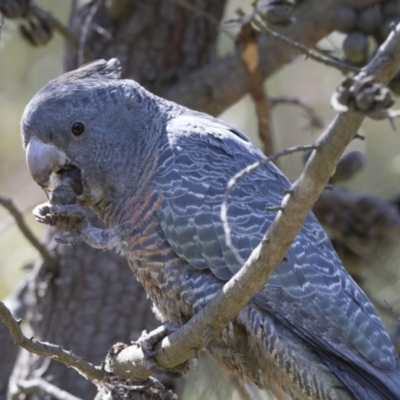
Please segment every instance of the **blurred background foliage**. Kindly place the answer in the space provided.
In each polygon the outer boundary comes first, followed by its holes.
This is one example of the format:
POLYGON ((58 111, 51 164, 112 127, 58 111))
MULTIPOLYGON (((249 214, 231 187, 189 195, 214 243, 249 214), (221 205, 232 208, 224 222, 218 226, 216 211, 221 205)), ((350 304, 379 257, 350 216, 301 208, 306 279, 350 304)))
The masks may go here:
MULTIPOLYGON (((39 47, 29 46, 18 33, 18 27, 7 19, 1 27, 0 52, 0 194, 12 198, 25 217, 33 231, 41 238, 44 228, 34 221, 30 211, 36 204, 45 201, 44 193, 34 184, 27 171, 19 131, 19 122, 25 106, 33 95, 48 81, 62 73, 63 44, 61 38, 56 35, 47 46, 39 47)), ((393 131, 388 121, 378 122, 367 120, 362 127, 366 141, 354 141, 349 150, 357 149, 366 155, 366 164, 362 171, 345 184, 355 192, 372 194, 385 198, 393 197, 398 191, 400 176, 400 132, 393 131)), ((330 97, 342 78, 339 72, 309 60, 299 58, 269 79, 265 86, 269 96, 280 96, 296 97, 309 104, 328 124, 335 114, 329 105, 330 97)), ((24 272, 24 265, 36 259, 37 253, 19 232, 12 219, 4 209, 0 208, 0 298, 6 296, 14 287, 24 272)), ((291 146, 312 143, 322 131, 309 129, 309 122, 303 111, 295 107, 282 105, 274 109, 273 122, 276 150, 291 146)), ((257 134, 257 120, 252 100, 246 97, 219 116, 251 137, 256 143, 260 144, 257 134)), ((384 290, 390 283, 397 286, 399 258, 393 256, 389 261, 382 251, 382 267, 387 265, 390 278, 380 270, 373 272, 372 286, 374 290, 384 290)), ((50 11, 63 22, 67 22, 71 1, 67 0, 60 1, 40 0, 37 4, 50 11)), ((290 179, 296 179, 302 167, 301 155, 294 155, 280 160, 280 167, 290 179)), ((336 33, 323 41, 319 46, 331 50, 339 49, 344 36, 336 33)), ((221 31, 218 50, 221 55, 234 49, 234 44, 230 36, 221 31)), ((239 5, 245 10, 250 8, 251 1, 230 0, 224 18, 231 18, 239 5)), ((391 287, 380 295, 393 303, 397 300, 395 286, 391 287)))

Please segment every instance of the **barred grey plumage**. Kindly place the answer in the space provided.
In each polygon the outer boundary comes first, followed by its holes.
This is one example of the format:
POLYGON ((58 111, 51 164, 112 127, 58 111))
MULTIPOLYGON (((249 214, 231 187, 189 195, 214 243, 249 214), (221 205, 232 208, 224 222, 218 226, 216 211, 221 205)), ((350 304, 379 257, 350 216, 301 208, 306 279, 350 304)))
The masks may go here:
MULTIPOLYGON (((265 157, 244 135, 221 121, 152 95, 134 81, 119 79, 119 66, 116 60, 96 62, 50 82, 28 105, 21 123, 29 166, 33 177, 43 187, 49 187, 69 169, 78 169, 83 193, 77 193, 79 203, 95 210, 117 236, 113 238, 113 246, 123 253, 154 303, 161 320, 183 324, 210 301, 241 266, 226 243, 220 216, 220 209, 227 183, 234 173, 265 157), (84 132, 74 136, 70 127, 79 120, 84 126, 84 132)), ((389 338, 368 299, 348 275, 315 217, 310 213, 283 261, 263 288, 219 337, 210 343, 209 350, 225 366, 261 387, 266 387, 272 383, 279 385, 296 399, 400 399, 400 363, 389 338)), ((275 166, 269 164, 240 181, 231 192, 228 214, 233 243, 245 260, 261 240, 274 215, 265 211, 265 207, 279 205, 289 182, 275 166)))

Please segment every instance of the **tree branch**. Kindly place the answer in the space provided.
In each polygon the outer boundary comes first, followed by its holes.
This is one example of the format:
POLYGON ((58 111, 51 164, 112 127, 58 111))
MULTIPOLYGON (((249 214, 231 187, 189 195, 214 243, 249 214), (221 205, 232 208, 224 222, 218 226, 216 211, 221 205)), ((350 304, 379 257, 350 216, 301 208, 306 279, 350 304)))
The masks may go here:
MULTIPOLYGON (((360 69, 351 65, 346 63, 339 59, 325 55, 319 53, 310 49, 294 40, 291 39, 283 35, 278 32, 271 29, 266 25, 254 17, 250 19, 253 23, 263 34, 281 42, 291 47, 300 53, 305 55, 306 57, 323 64, 327 66, 333 67, 345 73, 349 72, 353 72, 358 73, 360 69)), ((260 16, 260 15, 256 10, 256 15, 260 16)))
MULTIPOLYGON (((240 54, 229 54, 188 75, 166 89, 160 91, 159 95, 191 108, 217 116, 245 95, 248 90, 248 85, 245 71, 240 61, 240 54)), ((332 18, 334 7, 340 4, 347 4, 357 9, 384 1, 382 0, 327 0, 323 1, 317 0, 306 0, 295 6, 291 14, 296 22, 275 30, 281 34, 309 48, 313 48, 318 42, 334 30, 332 18)), ((282 43, 272 38, 262 36, 259 41, 260 64, 263 80, 285 64, 293 61, 299 54, 297 50, 282 45, 282 43)))
MULTIPOLYGON (((1 356, 0 371, 0 399, 6 399, 7 395, 8 382, 13 370, 14 363, 17 357, 19 349, 18 347, 14 345, 12 338, 9 331, 5 325, 0 324, 0 352, 1 356)), ((4 302, 7 306, 14 317, 18 319, 22 318, 25 316, 27 308, 27 294, 31 281, 31 274, 29 274, 19 285, 12 294, 7 297, 4 302)))
POLYGON ((309 121, 309 125, 311 128, 322 129, 325 125, 324 121, 321 116, 317 114, 317 113, 312 107, 301 100, 301 99, 289 97, 276 97, 269 99, 271 106, 271 108, 275 107, 279 105, 293 105, 298 107, 304 110, 309 121))
MULTIPOLYGON (((237 38, 237 42, 241 56, 241 60, 246 72, 249 89, 249 93, 254 102, 258 123, 258 133, 263 145, 264 154, 268 156, 274 154, 274 144, 272 126, 271 107, 264 85, 264 80, 260 69, 258 40, 259 32, 254 29, 251 22, 243 23, 237 38)), ((236 11, 240 17, 244 17, 244 13, 240 9, 236 11)))
POLYGON ((20 326, 21 321, 17 321, 3 302, 0 301, 0 318, 7 327, 16 345, 20 346, 30 352, 41 356, 48 357, 57 361, 63 362, 66 365, 75 369, 89 380, 96 381, 100 381, 106 378, 107 374, 99 367, 95 367, 95 366, 69 351, 63 349, 59 346, 52 344, 38 341, 33 338, 27 338, 23 333, 20 326))
POLYGON ((56 264, 54 259, 49 253, 43 244, 40 243, 40 242, 32 232, 26 223, 21 212, 17 208, 14 204, 11 199, 5 197, 0 195, 0 204, 8 210, 15 220, 16 223, 21 232, 25 237, 38 251, 48 267, 51 268, 55 268, 56 264))

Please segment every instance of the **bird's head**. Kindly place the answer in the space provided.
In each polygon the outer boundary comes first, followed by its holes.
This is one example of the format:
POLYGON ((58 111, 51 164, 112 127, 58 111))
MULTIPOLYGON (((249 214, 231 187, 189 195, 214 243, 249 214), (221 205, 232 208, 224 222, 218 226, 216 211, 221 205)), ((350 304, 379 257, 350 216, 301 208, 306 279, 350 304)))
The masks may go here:
POLYGON ((56 182, 67 177, 80 203, 86 206, 93 206, 110 196, 116 195, 120 192, 135 188, 138 178, 159 135, 163 126, 163 113, 159 111, 159 99, 152 95, 134 81, 120 79, 120 65, 117 59, 106 60, 97 61, 60 77, 50 82, 34 96, 24 111, 21 124, 22 133, 28 167, 33 179, 45 190, 51 191, 56 182))

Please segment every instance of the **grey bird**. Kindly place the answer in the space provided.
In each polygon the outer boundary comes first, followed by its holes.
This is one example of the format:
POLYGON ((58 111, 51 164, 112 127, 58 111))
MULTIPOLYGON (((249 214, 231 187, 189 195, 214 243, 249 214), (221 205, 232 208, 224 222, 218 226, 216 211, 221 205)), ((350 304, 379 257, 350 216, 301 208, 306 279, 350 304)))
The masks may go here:
MULTIPOLYGON (((222 121, 155 96, 133 81, 121 79, 118 60, 97 61, 49 82, 29 103, 22 118, 22 133, 30 172, 34 180, 47 191, 51 191, 67 178, 72 182, 77 204, 43 205, 35 212, 39 221, 67 228, 95 247, 114 248, 125 256, 137 278, 143 285, 153 303, 160 321, 183 324, 206 305, 242 266, 226 242, 220 215, 223 198, 229 179, 247 166, 266 157, 247 137, 222 121), (91 208, 109 227, 101 231, 90 226, 84 216, 84 208, 91 208)), ((364 400, 400 400, 400 363, 391 342, 370 302, 342 266, 326 235, 310 212, 286 256, 265 285, 220 335, 209 344, 208 349, 222 365, 260 387, 266 388, 272 383, 281 387, 295 399, 364 400)), ((290 183, 274 165, 268 164, 237 183, 229 198, 228 218, 232 233, 232 243, 246 260, 262 238, 275 215, 265 208, 279 205, 290 183)))

